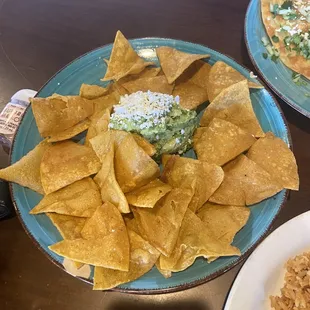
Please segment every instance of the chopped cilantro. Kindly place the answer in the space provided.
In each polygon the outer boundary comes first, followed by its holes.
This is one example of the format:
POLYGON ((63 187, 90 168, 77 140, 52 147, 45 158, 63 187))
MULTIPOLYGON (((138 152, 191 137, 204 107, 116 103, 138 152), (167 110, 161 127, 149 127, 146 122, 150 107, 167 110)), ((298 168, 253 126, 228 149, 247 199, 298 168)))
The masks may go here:
POLYGON ((285 15, 283 15, 283 18, 286 20, 296 20, 298 17, 297 13, 295 11, 291 11, 293 12, 288 13, 285 15))
POLYGON ((272 36, 272 41, 276 43, 280 42, 279 41, 279 37, 275 35, 272 36))
POLYGON ((277 63, 278 57, 279 56, 273 55, 272 54, 271 59, 272 61, 276 63, 277 63))
POLYGON ((267 59, 268 58, 268 54, 267 53, 263 53, 262 55, 264 59, 267 59))
POLYGON ((310 94, 308 93, 303 94, 307 97, 310 97, 310 94))

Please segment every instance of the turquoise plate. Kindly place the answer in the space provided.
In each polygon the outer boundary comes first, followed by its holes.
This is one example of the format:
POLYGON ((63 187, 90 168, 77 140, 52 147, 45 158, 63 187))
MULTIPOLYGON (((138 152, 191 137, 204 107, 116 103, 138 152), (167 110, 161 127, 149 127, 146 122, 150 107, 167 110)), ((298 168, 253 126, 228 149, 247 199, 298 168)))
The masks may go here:
POLYGON ((293 71, 287 67, 279 60, 275 63, 270 58, 266 59, 263 58, 263 53, 266 53, 266 49, 261 42, 261 38, 264 37, 268 38, 261 16, 260 4, 260 0, 252 0, 248 7, 245 20, 245 40, 249 55, 254 66, 271 89, 283 100, 299 112, 310 118, 310 98, 306 96, 310 96, 310 84, 309 80, 303 77, 301 78, 305 83, 305 85, 301 86, 296 85, 292 80, 292 75, 293 71))
MULTIPOLYGON (((199 259, 187 270, 173 274, 172 278, 166 279, 154 268, 138 280, 119 286, 115 290, 124 292, 146 294, 170 292, 185 289, 208 281, 224 273, 245 258, 266 235, 270 227, 285 201, 287 196, 287 191, 282 191, 273 197, 251 207, 251 216, 246 226, 236 236, 233 244, 241 249, 242 257, 235 257, 221 258, 209 264, 203 259, 199 259)), ((105 75, 106 67, 103 58, 109 58, 112 46, 111 44, 92 51, 75 60, 59 72, 46 83, 39 92, 37 96, 46 97, 56 93, 64 95, 71 95, 78 94, 80 86, 83 82, 90 84, 101 84, 100 79, 105 75)), ((60 235, 46 215, 29 215, 29 211, 39 202, 42 196, 28 189, 15 184, 11 184, 11 193, 17 213, 27 233, 39 248, 58 266, 63 269, 63 258, 50 251, 47 247, 62 239, 60 235)), ((154 49, 159 46, 170 46, 189 53, 211 54, 210 63, 221 60, 227 63, 249 78, 250 72, 230 58, 201 45, 176 40, 156 38, 134 39, 130 42, 141 56, 150 61, 158 62, 154 49)), ((251 97, 256 114, 264 131, 271 131, 291 146, 290 134, 280 109, 274 99, 266 89, 252 91, 251 97)), ((11 157, 11 163, 15 162, 36 146, 41 139, 36 126, 31 107, 29 107, 26 112, 13 142, 11 157)), ((92 275, 91 278, 83 281, 92 283, 92 275)))

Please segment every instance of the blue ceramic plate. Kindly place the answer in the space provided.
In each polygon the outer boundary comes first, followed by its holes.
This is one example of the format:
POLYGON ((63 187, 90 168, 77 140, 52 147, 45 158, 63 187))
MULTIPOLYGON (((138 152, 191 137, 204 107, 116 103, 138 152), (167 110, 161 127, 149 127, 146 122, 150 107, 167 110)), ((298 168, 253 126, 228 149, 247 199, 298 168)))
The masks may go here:
MULTIPOLYGON (((209 264, 203 259, 199 259, 189 268, 183 272, 175 273, 170 279, 166 279, 154 268, 138 280, 119 286, 115 290, 143 294, 170 292, 185 289, 203 283, 220 275, 237 264, 263 239, 286 199, 287 191, 282 191, 275 196, 256 205, 251 207, 251 216, 246 226, 236 236, 233 244, 241 249, 242 257, 221 258, 209 264)), ((56 93, 64 95, 71 95, 78 94, 81 83, 96 84, 101 84, 100 80, 104 75, 107 68, 102 58, 109 58, 112 45, 108 45, 94 50, 75 60, 58 73, 39 91, 38 96, 46 97, 56 93)), ((54 227, 46 215, 29 215, 29 211, 37 204, 42 197, 38 194, 28 189, 15 184, 11 184, 11 194, 19 217, 26 231, 40 249, 57 265, 62 268, 63 258, 50 251, 47 247, 62 239, 55 227, 54 227)), ((154 49, 159 46, 170 46, 185 52, 212 55, 209 61, 212 65, 216 60, 221 60, 227 63, 249 78, 249 71, 230 58, 201 45, 176 40, 155 38, 131 40, 133 46, 141 56, 150 61, 158 62, 154 49)), ((251 97, 256 114, 264 131, 271 131, 281 138, 290 146, 290 135, 282 114, 276 102, 266 89, 252 91, 251 97)), ((11 163, 15 162, 36 146, 41 139, 36 126, 31 107, 29 107, 24 116, 14 140, 11 157, 11 163)), ((92 283, 92 278, 86 281, 92 283)))
POLYGON ((310 96, 310 81, 303 77, 301 78, 305 83, 305 85, 301 86, 296 85, 292 80, 293 71, 287 67, 279 59, 276 64, 270 58, 266 59, 263 58, 263 53, 266 53, 266 49, 261 42, 261 38, 264 37, 268 38, 268 36, 262 20, 260 6, 260 0, 252 0, 248 7, 245 20, 245 40, 249 55, 253 64, 262 77, 269 86, 278 96, 295 109, 310 119, 310 98, 306 96, 310 96))

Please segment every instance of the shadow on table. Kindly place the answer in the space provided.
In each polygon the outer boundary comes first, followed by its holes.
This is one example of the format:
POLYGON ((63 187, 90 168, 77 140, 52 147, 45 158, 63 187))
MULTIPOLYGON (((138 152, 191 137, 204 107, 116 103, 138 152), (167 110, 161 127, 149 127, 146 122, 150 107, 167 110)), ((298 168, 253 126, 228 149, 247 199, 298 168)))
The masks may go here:
POLYGON ((130 309, 137 310, 210 310, 210 309, 206 304, 201 301, 194 300, 192 301, 176 301, 158 304, 154 302, 144 302, 140 301, 138 304, 138 302, 130 301, 126 300, 128 301, 119 301, 112 304, 107 310, 132 310, 130 309))

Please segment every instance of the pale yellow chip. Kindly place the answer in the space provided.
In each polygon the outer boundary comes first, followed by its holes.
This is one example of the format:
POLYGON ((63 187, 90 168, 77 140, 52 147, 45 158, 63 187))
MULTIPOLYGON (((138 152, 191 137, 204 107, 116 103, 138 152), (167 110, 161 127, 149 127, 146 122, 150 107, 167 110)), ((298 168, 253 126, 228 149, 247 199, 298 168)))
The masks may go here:
POLYGON ((212 257, 241 255, 240 250, 235 247, 224 243, 217 239, 210 229, 200 220, 198 216, 188 209, 184 217, 176 245, 171 255, 168 257, 161 255, 159 263, 161 269, 176 272, 182 271, 192 265, 198 257, 202 257, 207 258, 212 257))
POLYGON ((180 104, 183 108, 188 109, 195 109, 200 105, 208 100, 208 95, 206 90, 195 84, 189 81, 188 82, 180 83, 176 84, 176 85, 173 91, 173 96, 179 96, 180 98, 180 104))
POLYGON ((92 148, 95 152, 98 158, 103 162, 104 159, 111 147, 114 143, 114 136, 113 131, 109 130, 108 131, 104 131, 100 133, 94 137, 89 140, 89 142, 92 148))
POLYGON ((97 85, 93 85, 85 84, 83 83, 80 88, 80 90, 79 95, 84 98, 89 99, 95 99, 101 97, 107 93, 109 89, 108 87, 106 88, 97 85))
POLYGON ((69 215, 77 217, 91 217, 99 205, 100 206, 102 203, 102 201, 98 186, 95 183, 91 178, 88 177, 73 183, 59 190, 44 196, 42 200, 30 211, 30 214, 37 214, 47 212, 52 212, 65 215, 69 215))
POLYGON ((212 232, 216 239, 217 239, 228 244, 231 244, 237 232, 243 228, 246 224, 249 218, 250 214, 250 208, 242 206, 237 206, 221 205, 215 204, 208 202, 200 209, 197 215, 202 221, 207 228, 212 232))
POLYGON ((102 81, 114 80, 118 81, 121 78, 130 74, 137 74, 141 72, 146 67, 154 63, 149 62, 145 62, 136 52, 132 47, 128 41, 120 31, 117 31, 112 50, 110 58, 108 62, 108 67, 105 75, 102 81))
POLYGON ((63 131, 64 132, 57 133, 51 136, 46 140, 49 142, 55 142, 67 140, 81 133, 89 128, 90 124, 91 123, 89 119, 87 119, 83 121, 63 131))
POLYGON ((221 166, 233 159, 251 147, 256 141, 252 134, 245 131, 239 127, 231 123, 224 120, 214 118, 209 125, 209 127, 199 127, 193 138, 194 142, 194 148, 198 158, 200 160, 215 164, 221 166))
POLYGON ((132 281, 140 277, 144 274, 151 270, 159 256, 159 252, 138 234, 132 230, 128 230, 129 239, 130 245, 130 260, 129 271, 123 271, 115 270, 99 267, 95 267, 94 280, 94 290, 105 290, 110 289, 118 285, 132 281))
POLYGON ((50 145, 45 139, 37 145, 37 146, 18 161, 6 168, 0 170, 0 178, 4 180, 20 184, 22 186, 27 187, 39 193, 43 194, 44 192, 41 181, 40 170, 41 161, 44 154, 46 150, 50 145))
POLYGON ((162 182, 158 179, 155 179, 148 184, 142 187, 130 192, 126 194, 126 198, 129 204, 137 207, 146 208, 153 208, 157 202, 169 192, 171 191, 172 187, 169 185, 162 182))
POLYGON ((211 68, 209 73, 208 84, 208 88, 209 100, 212 102, 222 91, 228 87, 241 81, 246 81, 248 86, 246 87, 257 88, 263 88, 263 86, 249 81, 239 72, 224 62, 218 60, 211 68))
POLYGON ((214 118, 219 118, 230 122, 246 131, 247 131, 256 137, 261 137, 265 135, 257 119, 253 109, 247 84, 247 81, 242 81, 223 90, 217 97, 205 110, 200 122, 200 126, 207 127, 214 118))
POLYGON ((53 224, 58 230, 63 238, 63 239, 72 240, 81 238, 81 232, 86 222, 86 218, 79 217, 60 214, 52 213, 46 213, 46 214, 50 219, 53 224))
POLYGON ((134 80, 123 83, 122 86, 130 93, 134 93, 138 91, 142 91, 145 92, 149 91, 167 94, 172 94, 172 93, 174 86, 173 84, 169 84, 165 76, 163 74, 162 76, 148 77, 144 77, 134 80))
POLYGON ((143 208, 131 207, 138 226, 139 231, 142 237, 163 254, 167 256, 171 254, 176 243, 182 221, 192 196, 192 191, 185 189, 174 189, 158 202, 154 208, 143 208))
POLYGON ((49 194, 90 175, 97 173, 101 169, 101 164, 99 159, 91 148, 69 141, 64 141, 53 145, 49 145, 42 158, 40 170, 42 185, 45 193, 49 194))
POLYGON ((188 208, 195 212, 201 207, 218 188, 224 179, 224 173, 221 167, 194 159, 172 155, 165 165, 164 171, 162 175, 162 179, 173 187, 180 188, 191 189, 194 194, 188 208))
POLYGON ((144 150, 147 155, 152 156, 156 153, 156 148, 149 142, 144 138, 141 136, 137 134, 133 133, 132 135, 138 145, 139 146, 144 150))
POLYGON ((62 132, 69 128, 70 128, 84 120, 92 114, 94 110, 94 105, 92 101, 83 98, 79 96, 66 96, 55 95, 45 98, 40 98, 38 97, 30 99, 33 112, 38 129, 42 137, 52 136, 62 132))
POLYGON ((245 156, 241 155, 234 160, 223 167, 225 175, 223 182, 215 193, 211 196, 209 201, 219 204, 241 206, 254 204, 274 195, 284 188, 274 180, 271 175, 257 164, 245 156))
POLYGON ((161 68, 159 67, 146 67, 143 71, 138 74, 128 75, 122 78, 118 81, 118 84, 122 85, 127 82, 136 80, 142 78, 150 77, 154 77, 158 75, 161 70, 161 68))
POLYGON ((109 109, 105 109, 105 110, 95 112, 91 119, 90 125, 87 132, 85 140, 85 145, 89 145, 90 147, 90 143, 89 140, 98 135, 102 132, 104 132, 108 131, 108 127, 110 120, 110 113, 109 109))
MULTIPOLYGON (((94 111, 93 115, 97 115, 96 114, 106 110, 107 109, 111 112, 114 105, 116 105, 119 103, 120 95, 117 90, 114 91, 110 92, 107 94, 101 97, 92 100, 94 105, 94 111)), ((93 116, 89 117, 92 118, 92 117, 93 116)))
POLYGON ((167 79, 170 84, 174 82, 194 61, 205 58, 209 58, 211 56, 207 54, 189 54, 167 46, 164 46, 156 48, 156 52, 159 59, 160 64, 165 75, 167 79))
POLYGON ((128 271, 129 267, 129 243, 127 230, 120 214, 116 207, 111 204, 105 204, 102 206, 98 207, 93 215, 85 224, 81 232, 82 238, 71 240, 64 240, 48 247, 57 254, 67 258, 91 265, 120 270, 124 271, 128 271))
POLYGON ((170 278, 172 276, 172 272, 168 270, 165 270, 161 269, 160 264, 160 259, 158 259, 155 265, 156 265, 157 270, 159 271, 164 278, 170 278))
MULTIPOLYGON (((114 164, 114 138, 112 138, 106 148, 107 152, 105 155, 101 155, 102 167, 98 173, 95 177, 94 180, 98 185, 101 191, 101 197, 104 202, 108 201, 114 204, 118 208, 120 212, 125 213, 129 213, 130 211, 129 206, 124 194, 119 185, 115 177, 114 164)), ((91 144, 93 140, 92 138, 91 144)))
POLYGON ((132 135, 128 133, 124 136, 124 132, 114 131, 116 138, 114 139, 118 140, 117 135, 122 137, 121 143, 116 146, 115 155, 115 172, 116 178, 123 192, 126 193, 142 186, 148 183, 159 176, 159 168, 155 161, 136 143, 132 135))
POLYGON ((252 145, 247 154, 247 157, 262 167, 266 171, 280 184, 285 188, 295 190, 299 190, 299 182, 298 169, 295 157, 293 153, 282 139, 275 137, 272 132, 267 132, 264 138, 260 138, 256 143, 252 145))

